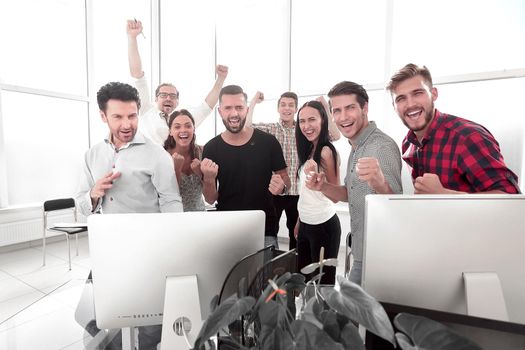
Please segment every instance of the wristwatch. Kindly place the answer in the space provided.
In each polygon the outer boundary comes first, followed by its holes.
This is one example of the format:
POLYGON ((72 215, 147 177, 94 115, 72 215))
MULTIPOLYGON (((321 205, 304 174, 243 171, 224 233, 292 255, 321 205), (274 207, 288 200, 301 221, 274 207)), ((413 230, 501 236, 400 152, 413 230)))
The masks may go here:
POLYGON ((284 186, 282 193, 281 192, 280 196, 283 196, 288 194, 288 189, 285 183, 284 186))

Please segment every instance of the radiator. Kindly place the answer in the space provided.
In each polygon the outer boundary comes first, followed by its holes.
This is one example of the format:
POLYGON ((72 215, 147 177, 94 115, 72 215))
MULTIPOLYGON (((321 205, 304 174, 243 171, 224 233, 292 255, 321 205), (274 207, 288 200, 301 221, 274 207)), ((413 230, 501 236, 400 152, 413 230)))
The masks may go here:
MULTIPOLYGON (((41 239, 43 234, 43 218, 41 217, 2 223, 0 225, 0 247, 20 243, 41 239)), ((68 213, 55 215, 51 214, 48 217, 49 226, 57 222, 70 222, 74 221, 73 215, 68 213)), ((64 235, 58 232, 48 231, 45 237, 50 237, 60 235, 64 235)), ((79 221, 82 221, 83 217, 79 215, 79 221)))

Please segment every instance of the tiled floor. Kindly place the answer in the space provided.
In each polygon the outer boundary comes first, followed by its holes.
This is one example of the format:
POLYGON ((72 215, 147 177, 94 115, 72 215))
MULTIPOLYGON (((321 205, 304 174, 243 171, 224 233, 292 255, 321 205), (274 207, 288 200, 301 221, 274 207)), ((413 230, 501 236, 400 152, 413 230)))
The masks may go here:
POLYGON ((67 249, 65 241, 48 244, 47 251, 46 266, 42 266, 42 248, 27 248, 0 254, 0 349, 13 350, 54 349, 84 349, 84 339, 86 335, 82 327, 75 322, 74 313, 90 269, 89 253, 87 237, 81 237, 79 241, 79 256, 75 256, 74 248, 72 248, 72 270, 68 271, 67 254, 67 249))
MULTIPOLYGON (((85 235, 79 239, 79 255, 75 256, 74 245, 72 241, 72 270, 68 271, 67 254, 67 246, 65 240, 48 244, 47 251, 46 266, 42 266, 42 248, 27 248, 0 254, 0 350, 34 350, 83 349, 90 338, 79 324, 75 321, 74 314, 84 287, 85 280, 89 273, 91 264, 89 254, 88 240, 85 235)), ((338 274, 342 274, 344 269, 344 246, 339 254, 338 274)), ((286 249, 288 242, 280 242, 282 249, 286 249)))

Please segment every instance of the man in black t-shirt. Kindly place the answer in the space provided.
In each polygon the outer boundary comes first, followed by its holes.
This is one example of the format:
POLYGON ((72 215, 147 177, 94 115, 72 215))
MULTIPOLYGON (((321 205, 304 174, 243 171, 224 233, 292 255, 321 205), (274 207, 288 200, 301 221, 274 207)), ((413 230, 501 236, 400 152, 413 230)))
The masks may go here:
POLYGON ((290 180, 287 173, 286 165, 280 144, 274 136, 245 125, 246 117, 248 112, 247 97, 241 87, 234 85, 223 87, 220 93, 218 111, 227 130, 208 142, 204 147, 201 168, 203 175, 203 193, 207 202, 212 204, 217 200, 217 210, 263 210, 266 214, 265 237, 265 245, 273 245, 278 249, 277 236, 277 219, 272 201, 272 195, 286 194, 287 190, 290 186, 290 180))

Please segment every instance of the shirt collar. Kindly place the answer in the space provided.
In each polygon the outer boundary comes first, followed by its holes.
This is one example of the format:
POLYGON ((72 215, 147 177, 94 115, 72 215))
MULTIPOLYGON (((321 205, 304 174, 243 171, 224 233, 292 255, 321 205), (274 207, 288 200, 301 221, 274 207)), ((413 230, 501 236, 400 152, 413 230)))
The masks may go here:
POLYGON ((293 122, 292 127, 287 127, 281 119, 279 119, 279 122, 278 122, 281 127, 285 129, 294 129, 295 127, 295 119, 293 122))
POLYGON ((357 137, 356 142, 356 148, 358 148, 363 144, 364 144, 369 136, 377 129, 377 124, 373 121, 369 121, 368 125, 363 129, 361 131, 357 137))
MULTIPOLYGON (((137 131, 133 139, 128 143, 122 146, 119 150, 121 150, 130 147, 131 145, 140 144, 144 144, 145 142, 145 137, 138 131, 137 131)), ((110 133, 105 137, 104 141, 108 144, 115 149, 115 147, 111 140, 111 135, 110 133)))
POLYGON ((434 117, 427 130, 426 133, 420 143, 417 138, 416 134, 411 130, 407 133, 407 140, 411 143, 417 146, 422 146, 430 140, 435 134, 440 125, 444 119, 444 115, 439 110, 435 109, 434 112, 434 117))

